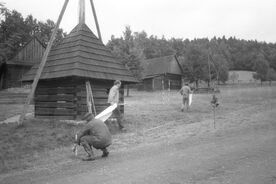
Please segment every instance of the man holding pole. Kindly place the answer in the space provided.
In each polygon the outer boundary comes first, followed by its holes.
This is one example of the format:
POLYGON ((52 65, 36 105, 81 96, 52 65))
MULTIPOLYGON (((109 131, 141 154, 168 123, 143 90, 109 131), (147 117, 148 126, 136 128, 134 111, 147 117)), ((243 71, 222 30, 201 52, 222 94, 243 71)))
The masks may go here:
POLYGON ((117 104, 117 108, 113 111, 114 116, 118 119, 117 120, 120 130, 125 130, 124 126, 122 124, 122 115, 119 108, 119 89, 121 85, 121 81, 117 80, 114 83, 113 87, 110 89, 108 97, 108 102, 111 106, 112 105, 116 103, 117 104))
POLYGON ((182 103, 181 110, 183 113, 185 106, 188 112, 189 109, 189 96, 192 92, 190 87, 189 87, 188 83, 183 84, 185 85, 179 90, 181 91, 179 91, 182 96, 182 103))

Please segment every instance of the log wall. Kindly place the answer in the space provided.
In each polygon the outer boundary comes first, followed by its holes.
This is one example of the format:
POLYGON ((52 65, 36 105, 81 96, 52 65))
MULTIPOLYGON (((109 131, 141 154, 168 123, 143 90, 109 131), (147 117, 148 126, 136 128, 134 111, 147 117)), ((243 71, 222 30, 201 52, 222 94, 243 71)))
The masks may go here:
MULTIPOLYGON (((86 87, 85 85, 86 79, 70 78, 65 78, 62 80, 57 80, 39 81, 37 89, 35 93, 35 117, 45 118, 50 119, 80 119, 84 114, 88 112, 87 104, 86 99, 86 87)), ((109 89, 113 86, 113 81, 95 80, 90 80, 93 95, 97 114, 98 114, 106 108, 108 107, 107 101, 109 89)), ((124 103, 124 91, 122 86, 120 90, 120 103, 124 103)), ((123 114, 124 111, 124 106, 121 104, 120 109, 123 114)))

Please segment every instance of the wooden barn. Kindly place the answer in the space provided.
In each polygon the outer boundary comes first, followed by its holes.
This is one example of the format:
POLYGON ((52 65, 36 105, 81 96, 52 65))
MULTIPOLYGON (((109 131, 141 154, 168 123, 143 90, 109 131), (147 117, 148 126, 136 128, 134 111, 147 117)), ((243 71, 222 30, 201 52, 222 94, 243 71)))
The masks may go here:
MULTIPOLYGON (((34 101, 35 107, 35 117, 45 118, 66 119, 78 119, 88 112, 87 104, 86 81, 91 83, 93 97, 95 104, 97 114, 108 106, 107 101, 109 89, 112 87, 115 80, 122 80, 122 86, 120 92, 120 101, 124 103, 124 85, 137 82, 129 70, 118 60, 113 57, 110 50, 99 40, 87 26, 85 23, 79 23, 70 33, 70 34, 63 39, 61 43, 54 48, 52 48, 49 54, 44 68, 38 83, 35 93, 34 101)), ((39 66, 35 65, 28 73, 23 76, 23 81, 32 81, 39 66)), ((123 112, 124 106, 122 104, 120 107, 123 112)))
POLYGON ((35 37, 32 39, 19 50, 15 57, 10 60, 7 61, 0 66, 0 89, 3 89, 13 87, 18 87, 22 85, 21 79, 24 74, 31 69, 31 68, 35 63, 39 63, 40 62, 42 57, 45 50, 45 47, 40 41, 37 37, 35 37))
POLYGON ((177 56, 171 55, 169 56, 155 58, 142 61, 141 64, 143 69, 142 76, 142 86, 143 90, 147 90, 149 91, 154 90, 175 89, 181 89, 182 72, 180 64, 176 57, 177 56))

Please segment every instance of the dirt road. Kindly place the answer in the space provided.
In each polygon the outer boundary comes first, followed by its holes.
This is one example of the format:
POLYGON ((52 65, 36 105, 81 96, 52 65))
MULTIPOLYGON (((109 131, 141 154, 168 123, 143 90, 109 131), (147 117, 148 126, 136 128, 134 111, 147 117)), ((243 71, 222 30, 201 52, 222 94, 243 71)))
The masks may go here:
POLYGON ((54 179, 49 179, 48 183, 64 184, 75 183, 89 184, 93 183, 169 183, 173 184, 180 183, 212 183, 259 184, 263 183, 268 184, 276 184, 276 137, 275 126, 267 125, 258 125, 234 131, 210 133, 186 139, 180 139, 161 144, 149 145, 134 149, 125 153, 116 153, 106 160, 99 160, 89 166, 85 166, 86 172, 54 179))
MULTIPOLYGON (((99 158, 95 161, 91 162, 83 162, 71 157, 71 161, 61 165, 35 169, 21 173, 2 176, 0 183, 6 184, 13 183, 22 183, 68 184, 79 183, 86 184, 97 183, 165 183, 175 184, 179 183, 188 184, 215 183, 246 184, 276 184, 276 102, 274 98, 261 103, 257 103, 235 111, 231 110, 222 114, 217 117, 217 128, 213 129, 213 120, 211 119, 189 124, 185 124, 181 121, 172 121, 163 126, 134 134, 125 134, 126 138, 130 139, 135 136, 136 138, 140 136, 140 143, 133 146, 119 148, 115 150, 111 149, 110 157, 106 159, 99 158)), ((100 155, 99 151, 96 155, 100 155)))

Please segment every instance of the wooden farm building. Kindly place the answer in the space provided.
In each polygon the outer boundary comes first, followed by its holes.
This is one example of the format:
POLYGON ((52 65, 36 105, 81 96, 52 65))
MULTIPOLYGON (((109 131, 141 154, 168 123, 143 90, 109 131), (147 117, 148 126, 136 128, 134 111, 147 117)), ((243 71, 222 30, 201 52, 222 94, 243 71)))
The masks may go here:
POLYGON ((31 69, 31 68, 35 63, 39 63, 40 62, 44 52, 45 51, 45 47, 40 41, 37 37, 35 37, 32 39, 26 44, 21 48, 14 58, 3 63, 0 67, 0 89, 2 89, 21 86, 21 79, 24 74, 31 69))
POLYGON ((142 61, 141 64, 143 69, 142 76, 142 86, 143 90, 149 90, 149 91, 153 90, 174 89, 181 89, 182 72, 180 64, 176 57, 174 55, 170 55, 170 56, 155 58, 142 61))
MULTIPOLYGON (((84 115, 88 110, 86 100, 86 81, 90 81, 97 114, 108 106, 107 101, 109 89, 112 87, 115 80, 122 80, 122 86, 120 90, 120 101, 124 102, 124 85, 137 82, 129 70, 118 60, 113 57, 110 50, 99 40, 87 26, 85 23, 80 23, 71 31, 69 35, 64 38, 61 43, 54 48, 52 48, 49 54, 44 68, 38 83, 35 93, 34 101, 35 107, 35 117, 62 119, 78 119, 84 115)), ((23 77, 23 81, 32 81, 38 68, 37 64, 23 77)), ((120 106, 121 110, 123 111, 124 107, 120 106)))

